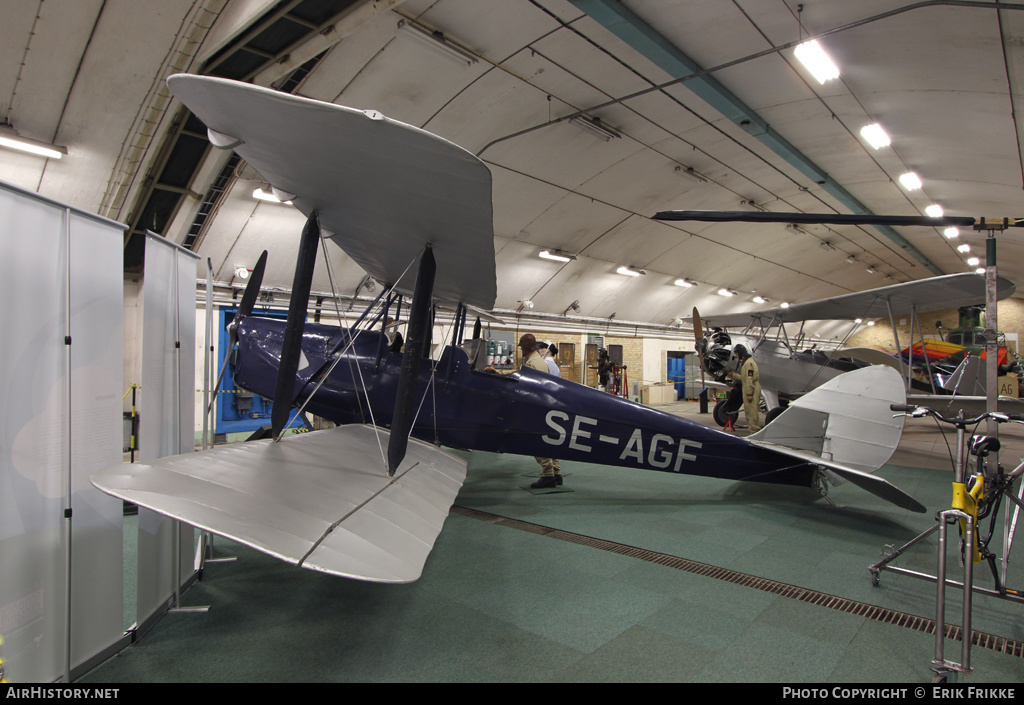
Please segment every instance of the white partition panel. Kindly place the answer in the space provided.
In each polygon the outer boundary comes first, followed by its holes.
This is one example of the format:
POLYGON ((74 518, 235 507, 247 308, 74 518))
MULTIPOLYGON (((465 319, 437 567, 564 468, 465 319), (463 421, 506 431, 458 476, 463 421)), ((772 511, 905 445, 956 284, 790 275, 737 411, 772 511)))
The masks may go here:
POLYGON ((123 381, 123 229, 114 229, 107 222, 70 212, 71 285, 70 289, 72 356, 71 433, 73 532, 72 571, 72 666, 78 666, 94 653, 93 646, 107 647, 122 636, 124 624, 123 591, 123 502, 95 490, 89 479, 94 471, 123 461, 122 385, 123 381), (100 585, 108 593, 101 599, 96 593, 100 585))
MULTIPOLYGON (((194 451, 195 359, 195 286, 197 275, 197 255, 181 248, 158 236, 151 235, 146 238, 145 271, 143 290, 143 332, 139 448, 140 461, 144 461, 194 451)), ((141 626, 166 606, 175 592, 174 534, 177 523, 159 514, 139 508, 137 620, 141 626)), ((186 577, 192 572, 194 529, 181 524, 181 575, 186 577)))
POLYGON ((92 659, 121 638, 123 626, 122 502, 97 492, 88 481, 93 471, 120 462, 122 348, 121 343, 123 226, 73 209, 0 181, 0 367, 0 591, 0 625, 7 679, 13 682, 52 681, 70 676, 71 669, 92 659))

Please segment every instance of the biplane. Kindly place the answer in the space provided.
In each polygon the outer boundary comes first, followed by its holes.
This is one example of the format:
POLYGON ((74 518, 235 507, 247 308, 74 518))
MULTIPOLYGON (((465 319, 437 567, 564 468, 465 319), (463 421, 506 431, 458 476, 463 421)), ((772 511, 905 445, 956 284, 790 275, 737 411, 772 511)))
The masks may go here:
MULTIPOLYGON (((916 379, 912 367, 897 356, 867 348, 841 348, 830 351, 802 349, 798 341, 790 338, 785 325, 815 320, 853 321, 885 318, 893 323, 894 345, 898 351, 901 344, 896 333, 896 318, 910 316, 916 322, 920 314, 982 303, 986 297, 986 277, 973 272, 935 277, 788 306, 713 316, 704 321, 695 309, 693 319, 702 367, 719 386, 733 361, 730 350, 737 344, 745 345, 759 366, 761 387, 770 422, 781 410, 781 405, 846 372, 873 364, 887 365, 901 373, 910 403, 946 408, 954 392, 958 392, 957 403, 966 409, 984 409, 985 394, 977 395, 977 376, 985 371, 977 364, 965 364, 958 375, 951 369, 942 377, 947 386, 935 384, 935 375, 927 374, 925 383, 916 379), (963 380, 968 370, 975 376, 970 385, 957 386, 947 380, 963 380)), ((1015 292, 1015 284, 1004 277, 997 277, 996 300, 1006 299, 1015 292)), ((944 349, 943 341, 921 339, 910 347, 944 349)), ((727 412, 720 401, 713 413, 717 422, 725 426, 727 412)), ((1006 411, 1024 411, 1024 405, 1005 398, 1002 402, 1006 411)))
POLYGON ((904 402, 902 381, 893 370, 873 367, 831 380, 792 404, 768 429, 744 439, 569 381, 528 369, 501 376, 482 371, 467 324, 470 308, 490 310, 496 298, 490 171, 476 156, 439 137, 371 111, 355 110, 229 80, 180 74, 167 80, 172 92, 204 122, 214 146, 234 150, 307 218, 300 241, 287 321, 252 316, 263 265, 257 264, 232 325, 236 385, 273 400, 272 438, 101 470, 91 480, 102 491, 303 567, 361 580, 400 584, 417 579, 464 480, 468 461, 456 449, 522 454, 664 472, 818 488, 847 481, 910 511, 924 512, 922 504, 874 473, 890 458, 902 434, 903 417, 893 418, 889 404, 904 402), (304 323, 315 256, 321 241, 336 245, 385 287, 354 328, 304 323), (426 356, 437 302, 455 302, 453 337, 436 360, 426 356), (388 348, 386 322, 394 305, 411 291, 406 342, 400 356, 388 348), (293 405, 340 424, 335 428, 282 437, 284 424, 293 405))

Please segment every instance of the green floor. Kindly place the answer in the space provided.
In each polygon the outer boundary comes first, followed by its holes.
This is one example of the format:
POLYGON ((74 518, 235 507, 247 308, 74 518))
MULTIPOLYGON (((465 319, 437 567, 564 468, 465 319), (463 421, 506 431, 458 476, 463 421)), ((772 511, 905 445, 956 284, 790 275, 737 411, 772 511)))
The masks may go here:
MULTIPOLYGON (((569 540, 561 533, 537 533, 486 520, 485 513, 683 558, 925 618, 934 618, 935 587, 930 583, 886 572, 874 588, 867 568, 888 544, 901 544, 932 524, 931 509, 948 507, 950 472, 899 465, 885 467, 882 474, 931 508, 928 514, 910 514, 847 484, 832 491, 833 507, 811 491, 563 462, 567 492, 537 495, 525 489, 538 466, 529 458, 473 453, 468 478, 456 504, 477 513, 452 512, 418 583, 387 586, 344 580, 296 568, 219 538, 218 551, 238 556, 238 562, 209 565, 202 581, 185 594, 185 604, 211 604, 208 614, 166 614, 141 640, 87 675, 79 682, 196 681, 529 681, 686 681, 820 683, 929 682, 935 640, 931 634, 744 585, 569 540)), ((1024 642, 1024 606, 988 597, 975 598, 974 630, 1024 642)), ((1024 658, 976 646, 970 651, 974 674, 961 677, 961 683, 1024 682, 1024 658)), ((934 535, 899 559, 899 566, 934 573, 936 544, 934 535)), ((950 590, 947 621, 959 623, 960 591, 950 590)), ((946 658, 960 660, 960 642, 946 641, 946 658)), ((987 570, 978 569, 976 584, 992 585, 987 570)))

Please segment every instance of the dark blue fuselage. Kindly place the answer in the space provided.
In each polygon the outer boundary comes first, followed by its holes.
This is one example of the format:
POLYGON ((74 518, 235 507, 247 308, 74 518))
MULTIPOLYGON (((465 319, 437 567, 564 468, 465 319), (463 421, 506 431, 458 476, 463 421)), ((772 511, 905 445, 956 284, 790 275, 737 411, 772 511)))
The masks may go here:
MULTIPOLYGON (((422 359, 417 396, 418 413, 413 431, 414 437, 455 448, 535 456, 737 480, 747 480, 811 486, 815 467, 753 445, 738 437, 566 380, 527 368, 505 376, 472 369, 465 351, 449 345, 439 361, 422 359)), ((362 331, 306 406, 310 412, 339 424, 369 423, 388 428, 392 417, 401 357, 388 351, 385 337, 377 331, 362 331)), ((235 376, 236 384, 263 397, 273 397, 284 322, 250 316, 241 322, 238 333, 239 347, 235 376)), ((349 344, 351 330, 306 323, 302 341, 304 361, 300 364, 295 387, 296 403, 303 403, 330 362, 328 356, 337 343, 349 344)))

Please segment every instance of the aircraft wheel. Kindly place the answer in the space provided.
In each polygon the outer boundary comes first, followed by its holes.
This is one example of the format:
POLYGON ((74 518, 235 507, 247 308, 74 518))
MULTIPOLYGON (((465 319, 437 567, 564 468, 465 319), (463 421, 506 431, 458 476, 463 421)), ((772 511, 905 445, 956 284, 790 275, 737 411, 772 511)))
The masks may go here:
POLYGON ((715 404, 713 411, 713 417, 715 421, 719 426, 724 427, 731 416, 734 425, 738 417, 738 411, 728 415, 725 409, 725 405, 727 400, 722 399, 715 404))
POLYGON ((772 421, 776 418, 784 411, 783 407, 779 406, 775 407, 768 412, 765 417, 765 425, 769 424, 772 421))

